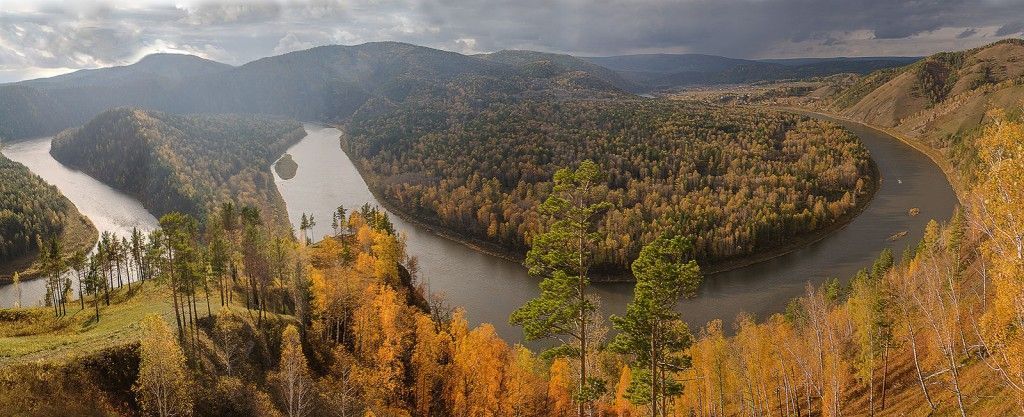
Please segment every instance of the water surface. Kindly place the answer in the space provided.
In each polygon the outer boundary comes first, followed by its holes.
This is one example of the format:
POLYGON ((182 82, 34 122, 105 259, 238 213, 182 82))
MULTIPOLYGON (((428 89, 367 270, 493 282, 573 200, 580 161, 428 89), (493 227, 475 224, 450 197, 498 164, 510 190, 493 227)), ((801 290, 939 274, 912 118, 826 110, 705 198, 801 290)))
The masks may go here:
MULTIPOLYGON (((146 233, 156 228, 157 220, 136 199, 104 184, 84 173, 65 166, 53 158, 49 153, 52 136, 6 144, 0 150, 5 156, 28 167, 31 171, 47 182, 57 187, 78 209, 82 214, 89 218, 99 232, 108 231, 120 236, 129 237, 134 227, 146 233)), ((22 305, 39 305, 45 297, 45 279, 37 279, 21 283, 22 305)), ((0 308, 13 306, 18 297, 13 285, 0 286, 0 308)), ((77 284, 73 286, 77 292, 77 284)))
MULTIPOLYGON (((807 282, 817 284, 832 276, 846 280, 859 269, 870 265, 883 248, 890 247, 898 257, 905 248, 919 240, 929 219, 949 219, 956 202, 955 194, 942 173, 927 157, 892 137, 862 125, 840 122, 859 136, 877 164, 882 175, 882 186, 862 214, 847 225, 820 241, 780 257, 750 266, 707 277, 696 299, 683 301, 680 308, 691 327, 701 326, 713 319, 722 319, 729 326, 738 314, 745 312, 760 317, 783 311, 789 300, 801 294, 807 282), (889 242, 889 236, 907 230, 908 236, 889 242), (914 206, 921 209, 919 216, 910 216, 907 211, 914 206)), ((407 236, 408 253, 419 258, 422 279, 431 291, 444 293, 451 305, 464 307, 471 323, 490 322, 509 341, 521 340, 521 331, 507 323, 510 313, 538 293, 537 282, 519 264, 481 253, 392 216, 396 229, 407 236)), ((313 231, 317 237, 330 233, 329 215, 339 205, 354 209, 365 203, 377 204, 360 175, 339 145, 340 131, 307 124, 308 136, 287 151, 299 165, 297 176, 287 181, 275 176, 277 185, 287 204, 291 221, 296 224, 302 213, 309 213, 321 219, 313 231)), ((632 284, 626 283, 593 284, 593 291, 601 297, 604 310, 610 313, 622 313, 631 296, 632 284)))

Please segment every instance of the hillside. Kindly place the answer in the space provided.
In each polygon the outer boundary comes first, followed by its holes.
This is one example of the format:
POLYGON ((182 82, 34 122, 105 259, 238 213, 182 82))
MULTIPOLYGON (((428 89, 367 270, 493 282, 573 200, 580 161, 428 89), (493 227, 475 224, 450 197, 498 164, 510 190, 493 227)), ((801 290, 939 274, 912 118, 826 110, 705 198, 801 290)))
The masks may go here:
POLYGON ((56 237, 68 253, 90 250, 96 240, 98 232, 93 226, 57 188, 47 183, 24 166, 0 155, 0 283, 9 283, 14 272, 18 272, 26 279, 39 273, 38 265, 34 265, 39 253, 39 243, 56 237))
POLYGON ((903 66, 912 62, 917 58, 895 57, 836 58, 813 58, 762 60, 737 59, 703 54, 640 54, 618 56, 582 58, 588 61, 619 72, 627 79, 645 89, 656 89, 675 88, 696 85, 736 84, 817 77, 846 73, 865 74, 880 69, 903 66))
POLYGON ((963 135, 972 133, 985 119, 987 113, 992 109, 1015 110, 1024 99, 1024 40, 1010 39, 970 50, 935 54, 900 70, 885 70, 871 74, 837 93, 831 101, 830 109, 847 117, 895 130, 911 137, 924 140, 955 160, 962 160, 970 145, 963 141, 963 135))
POLYGON ((269 114, 304 120, 340 122, 360 111, 373 113, 387 110, 402 103, 461 96, 472 102, 499 100, 521 95, 584 96, 617 94, 630 85, 613 72, 568 56, 518 54, 513 63, 504 61, 510 54, 495 54, 490 59, 395 42, 379 42, 350 46, 324 46, 261 59, 234 68, 184 55, 161 55, 148 57, 133 65, 79 72, 52 78, 0 85, 0 136, 14 139, 50 134, 84 123, 109 107, 134 106, 174 113, 203 112, 269 114), (543 68, 553 64, 559 68, 543 68))
POLYGON ((97 179, 137 197, 145 207, 158 216, 177 210, 203 219, 207 211, 223 202, 232 201, 242 204, 252 204, 271 216, 278 225, 287 227, 284 203, 277 191, 270 170, 270 165, 289 146, 304 137, 304 131, 298 123, 248 116, 212 115, 190 115, 182 116, 130 108, 120 108, 105 112, 80 128, 64 131, 53 140, 51 154, 64 164, 81 169, 97 179))
POLYGON ((700 84, 726 84, 821 76, 845 72, 860 73, 906 63, 898 59, 812 59, 782 63, 735 59, 703 55, 639 55, 587 58, 531 51, 503 51, 478 55, 467 55, 397 42, 376 42, 350 46, 323 46, 266 58, 235 67, 187 55, 157 54, 127 66, 80 71, 50 78, 0 85, 0 137, 15 139, 54 134, 66 128, 81 125, 107 109, 126 105, 182 114, 200 112, 266 114, 326 122, 343 122, 358 114, 379 114, 409 103, 450 99, 472 106, 518 98, 595 98, 619 96, 625 93, 700 84))
POLYGON ((559 167, 573 166, 589 158, 607 173, 603 195, 616 206, 604 217, 611 237, 596 247, 597 264, 617 273, 625 270, 643 246, 667 228, 695 237, 694 257, 711 269, 723 267, 731 260, 778 251, 843 221, 868 199, 876 179, 868 153, 849 132, 835 126, 771 112, 748 111, 696 104, 651 100, 593 101, 559 102, 528 101, 476 111, 429 106, 403 109, 382 117, 355 120, 348 126, 345 144, 349 155, 359 163, 370 187, 398 210, 518 257, 543 226, 537 207, 550 191, 553 176, 559 167))

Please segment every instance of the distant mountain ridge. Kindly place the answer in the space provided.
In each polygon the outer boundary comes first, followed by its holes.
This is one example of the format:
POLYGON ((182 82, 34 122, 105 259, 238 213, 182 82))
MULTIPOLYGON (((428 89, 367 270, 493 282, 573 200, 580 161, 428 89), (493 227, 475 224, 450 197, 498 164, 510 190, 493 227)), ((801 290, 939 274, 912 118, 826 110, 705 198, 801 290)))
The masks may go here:
POLYGON ((689 85, 753 82, 769 79, 804 77, 890 66, 893 62, 834 60, 792 65, 700 55, 641 55, 599 58, 582 58, 561 54, 512 50, 472 56, 399 42, 376 42, 350 46, 323 46, 255 60, 240 66, 232 66, 189 55, 169 54, 150 55, 131 65, 81 71, 54 77, 0 85, 0 138, 14 139, 55 134, 63 129, 81 125, 109 108, 132 106, 173 113, 236 113, 261 114, 324 122, 343 122, 352 117, 370 116, 395 109, 407 103, 438 102, 478 106, 525 97, 553 99, 614 97, 657 89, 689 85))
POLYGON ((193 113, 197 112, 266 114, 326 122, 339 122, 359 112, 380 112, 409 101, 455 98, 479 103, 526 94, 559 96, 596 96, 624 94, 625 83, 617 73, 568 56, 538 55, 535 63, 522 54, 500 54, 488 57, 472 56, 397 42, 378 42, 351 46, 324 46, 261 59, 236 67, 184 55, 163 55, 144 59, 138 63, 122 67, 81 71, 57 77, 0 85, 0 137, 13 139, 53 134, 68 127, 80 125, 107 109, 123 106, 133 106, 174 113, 193 113))
POLYGON ((622 73, 627 79, 648 89, 671 88, 695 85, 734 84, 825 76, 843 73, 866 74, 876 70, 907 65, 919 59, 912 57, 818 58, 807 58, 764 60, 740 59, 701 54, 641 54, 603 57, 588 57, 583 59, 622 73))

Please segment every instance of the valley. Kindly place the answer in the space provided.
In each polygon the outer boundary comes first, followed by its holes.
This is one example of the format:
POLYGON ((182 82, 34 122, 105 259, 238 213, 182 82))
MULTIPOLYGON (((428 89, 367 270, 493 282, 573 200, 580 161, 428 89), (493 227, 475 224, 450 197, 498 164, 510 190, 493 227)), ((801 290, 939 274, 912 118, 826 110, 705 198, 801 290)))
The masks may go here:
POLYGON ((11 188, 0 218, 16 238, 0 240, 20 256, 38 249, 45 278, 0 285, 0 414, 46 415, 62 408, 89 415, 489 416, 788 415, 1008 414, 1023 404, 1021 252, 1022 96, 1024 41, 1004 40, 984 47, 917 58, 887 57, 752 60, 693 54, 652 54, 588 57, 522 50, 464 54, 397 42, 311 47, 234 66, 187 55, 152 54, 133 64, 0 85, 0 135, 5 137, 0 168, 39 198, 11 188), (101 237, 85 237, 90 222, 101 237))

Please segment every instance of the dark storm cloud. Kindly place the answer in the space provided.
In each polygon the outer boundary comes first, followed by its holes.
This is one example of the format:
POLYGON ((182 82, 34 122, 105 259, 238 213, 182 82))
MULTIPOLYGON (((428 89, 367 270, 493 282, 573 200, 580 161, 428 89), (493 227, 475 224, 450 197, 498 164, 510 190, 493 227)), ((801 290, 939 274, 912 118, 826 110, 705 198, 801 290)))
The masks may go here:
POLYGON ((937 50, 969 47, 1024 31, 1024 0, 613 0, 278 0, 234 1, 146 0, 130 6, 109 1, 65 3, 30 0, 5 0, 0 15, 0 71, 22 68, 75 68, 126 63, 144 53, 166 50, 194 53, 236 64, 268 55, 326 44, 351 44, 380 40, 397 40, 464 52, 483 52, 504 49, 533 49, 589 55, 605 55, 644 52, 698 52, 740 57, 815 55, 926 54, 937 50))
POLYGON ((996 36, 1005 36, 1020 33, 1024 30, 1024 22, 1019 21, 1006 24, 1000 27, 996 32, 996 36))
POLYGON ((973 36, 978 33, 976 29, 974 28, 969 28, 957 35, 957 39, 965 39, 970 37, 973 36))

